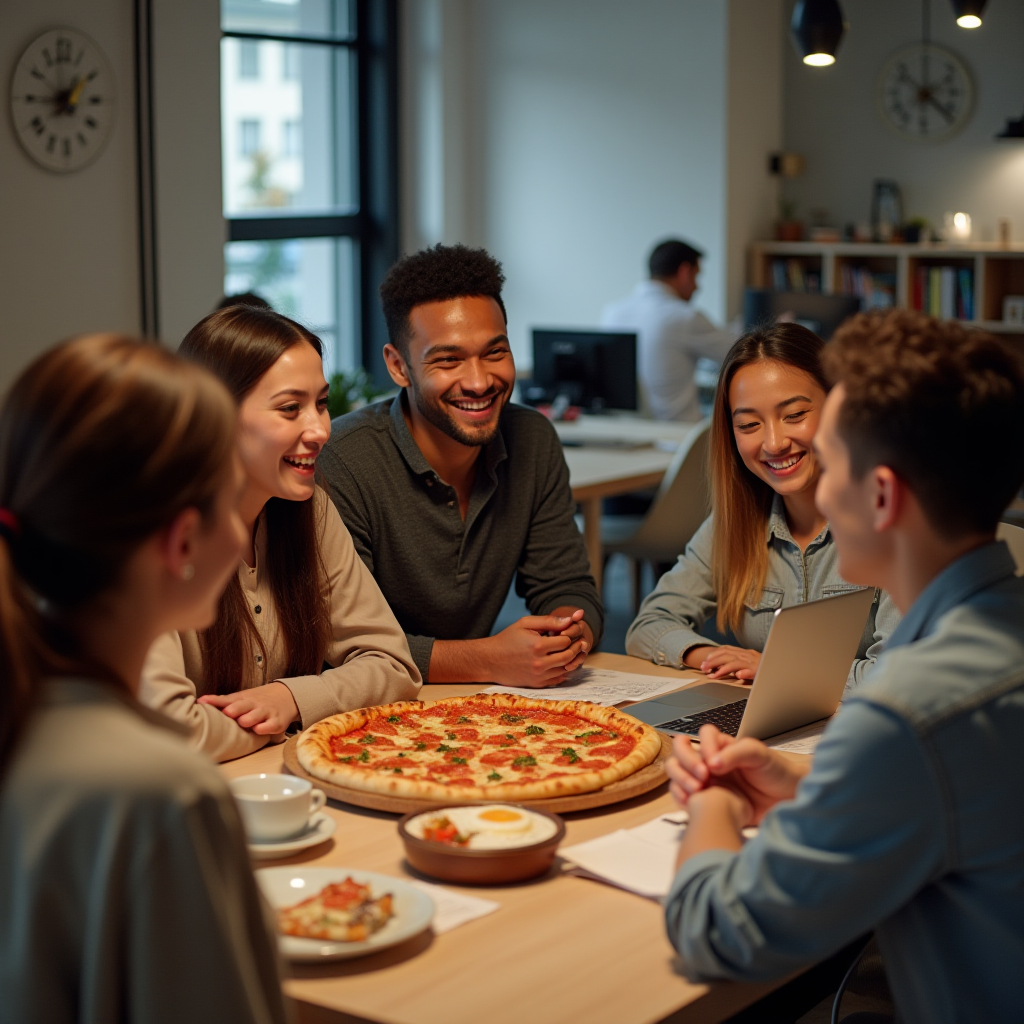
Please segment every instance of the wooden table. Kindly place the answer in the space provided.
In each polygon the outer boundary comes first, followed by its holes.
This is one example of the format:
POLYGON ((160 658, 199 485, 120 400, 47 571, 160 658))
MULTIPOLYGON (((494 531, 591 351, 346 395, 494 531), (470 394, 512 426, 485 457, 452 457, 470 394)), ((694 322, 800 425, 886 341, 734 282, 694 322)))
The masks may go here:
MULTIPOLYGON (((397 947, 360 959, 313 966, 293 965, 285 990, 297 1003, 297 1019, 305 1024, 350 1024, 367 1021, 395 1024, 507 1024, 574 1022, 590 1024, 650 1024, 658 1021, 711 1022, 725 1019, 777 986, 732 983, 692 984, 682 976, 677 956, 666 938, 661 907, 657 903, 597 882, 562 874, 559 867, 540 880, 499 888, 450 888, 500 902, 499 911, 436 937, 430 931, 397 947)), ((333 840, 301 856, 254 865, 337 865, 409 878, 395 823, 396 816, 329 802, 327 810, 339 823, 333 840)), ((643 797, 608 808, 566 815, 566 845, 582 842, 618 829, 636 826, 675 808, 665 785, 643 797)), ((227 776, 282 771, 281 746, 273 746, 221 766, 227 776)), ((686 679, 683 673, 619 655, 597 654, 589 662, 594 666, 686 679)), ((478 692, 480 685, 425 685, 425 699, 478 692)))
POLYGON ((567 447, 563 449, 570 476, 573 499, 580 504, 584 522, 584 536, 592 572, 600 594, 603 574, 603 551, 601 541, 601 515, 602 499, 658 486, 674 457, 674 449, 686 440, 695 424, 656 421, 630 417, 600 416, 583 416, 571 423, 556 423, 555 427, 563 441, 609 439, 630 441, 645 446, 632 449, 590 447, 567 447))

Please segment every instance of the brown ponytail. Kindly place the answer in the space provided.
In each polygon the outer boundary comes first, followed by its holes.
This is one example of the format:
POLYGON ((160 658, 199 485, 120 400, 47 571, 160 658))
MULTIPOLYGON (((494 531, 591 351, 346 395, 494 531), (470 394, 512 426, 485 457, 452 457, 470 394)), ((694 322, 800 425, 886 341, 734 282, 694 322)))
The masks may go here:
POLYGON ((806 373, 827 393, 831 389, 820 365, 824 342, 810 330, 795 323, 780 323, 766 327, 756 328, 740 338, 728 353, 721 369, 713 408, 710 440, 713 514, 712 572, 717 598, 717 626, 720 631, 737 628, 742 620, 745 603, 758 597, 763 589, 768 569, 767 529, 775 492, 767 483, 752 474, 743 463, 736 446, 729 397, 731 382, 738 370, 757 361, 771 361, 791 366, 806 373))
POLYGON ((0 411, 0 506, 5 512, 0 542, 0 770, 10 757, 35 704, 41 680, 49 675, 76 673, 126 686, 110 669, 87 661, 74 630, 75 615, 114 586, 137 547, 186 509, 193 506, 207 517, 231 464, 236 413, 230 398, 216 379, 155 345, 116 335, 92 335, 64 343, 35 360, 14 383, 0 411))
MULTIPOLYGON (((316 500, 299 501, 271 498, 265 505, 263 523, 268 539, 266 572, 287 657, 286 677, 321 673, 331 635, 329 590, 319 544, 323 526, 316 500)), ((215 312, 196 325, 184 338, 178 353, 216 374, 240 404, 284 352, 298 344, 308 343, 322 357, 321 341, 301 325, 271 310, 238 305, 215 312)), ((222 596, 215 623, 200 634, 205 692, 228 693, 254 684, 247 667, 252 664, 251 651, 259 649, 264 670, 268 663, 267 651, 251 615, 237 576, 233 576, 222 596)))

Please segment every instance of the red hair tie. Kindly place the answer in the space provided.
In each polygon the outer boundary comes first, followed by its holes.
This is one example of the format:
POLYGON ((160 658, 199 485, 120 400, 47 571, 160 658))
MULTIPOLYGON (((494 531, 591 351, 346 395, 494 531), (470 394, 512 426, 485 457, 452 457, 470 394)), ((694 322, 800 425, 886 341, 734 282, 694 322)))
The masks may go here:
POLYGON ((0 533, 12 535, 16 537, 20 535, 21 531, 21 525, 17 515, 7 508, 0 507, 0 533))

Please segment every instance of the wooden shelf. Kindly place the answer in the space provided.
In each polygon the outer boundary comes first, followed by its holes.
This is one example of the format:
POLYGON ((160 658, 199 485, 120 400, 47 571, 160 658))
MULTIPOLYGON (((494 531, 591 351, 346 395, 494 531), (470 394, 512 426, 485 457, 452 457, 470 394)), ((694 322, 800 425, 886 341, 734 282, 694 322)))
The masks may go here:
POLYGON ((976 243, 953 245, 941 243, 903 244, 788 242, 765 241, 752 243, 749 255, 748 279, 753 287, 772 288, 772 261, 777 260, 797 260, 802 268, 817 273, 821 292, 827 294, 842 292, 844 269, 881 274, 896 274, 895 305, 900 308, 912 308, 914 274, 919 267, 951 266, 971 270, 975 319, 961 321, 967 325, 1024 339, 1024 326, 1002 321, 1002 299, 1008 295, 1024 295, 1024 243, 999 246, 976 243))

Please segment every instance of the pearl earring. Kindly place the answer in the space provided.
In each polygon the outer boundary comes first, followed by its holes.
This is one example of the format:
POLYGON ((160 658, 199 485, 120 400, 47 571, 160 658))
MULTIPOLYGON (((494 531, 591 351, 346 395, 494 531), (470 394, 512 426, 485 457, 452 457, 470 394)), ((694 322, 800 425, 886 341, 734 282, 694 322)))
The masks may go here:
POLYGON ((190 581, 194 575, 194 566, 191 564, 187 564, 182 567, 181 576, 184 581, 190 581))

